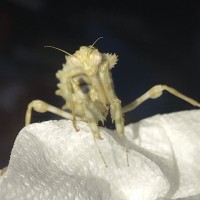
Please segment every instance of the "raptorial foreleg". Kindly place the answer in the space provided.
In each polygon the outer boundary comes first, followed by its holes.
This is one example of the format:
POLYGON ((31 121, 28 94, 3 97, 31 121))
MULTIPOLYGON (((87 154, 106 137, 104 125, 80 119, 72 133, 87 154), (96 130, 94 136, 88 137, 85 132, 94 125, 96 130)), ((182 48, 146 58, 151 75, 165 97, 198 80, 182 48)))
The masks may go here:
POLYGON ((115 122, 117 133, 118 133, 120 137, 124 137, 124 120, 121 106, 121 102, 120 100, 116 98, 117 99, 114 99, 110 106, 110 110, 112 121, 115 122))
POLYGON ((96 110, 91 101, 89 104, 89 102, 83 101, 82 104, 85 116, 84 120, 85 119, 87 121, 92 133, 93 133, 95 143, 96 143, 98 151, 106 167, 108 167, 107 163, 102 154, 98 146, 96 138, 97 139, 102 139, 99 129, 97 124, 99 120, 104 120, 104 118, 98 110, 96 110))
POLYGON ((129 166, 128 149, 127 142, 126 138, 124 134, 124 121, 122 109, 121 105, 121 101, 120 100, 116 98, 117 99, 114 99, 110 106, 110 110, 112 121, 115 122, 116 129, 118 134, 123 140, 126 151, 126 156, 127 166, 129 166))
POLYGON ((84 112, 84 116, 85 114, 84 118, 86 122, 87 121, 90 128, 95 138, 100 139, 102 139, 99 131, 98 124, 99 119, 97 118, 97 114, 92 111, 94 111, 94 107, 93 110, 89 107, 92 105, 89 105, 89 102, 83 101, 82 104, 84 112))

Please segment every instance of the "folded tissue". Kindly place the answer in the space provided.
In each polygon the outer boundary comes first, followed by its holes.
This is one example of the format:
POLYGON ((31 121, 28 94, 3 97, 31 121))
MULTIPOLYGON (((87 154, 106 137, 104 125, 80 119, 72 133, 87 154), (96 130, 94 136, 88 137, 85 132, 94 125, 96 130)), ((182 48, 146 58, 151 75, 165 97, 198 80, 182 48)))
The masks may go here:
POLYGON ((81 122, 76 122, 81 131, 76 132, 70 120, 49 121, 36 123, 27 126, 21 130, 17 137, 10 157, 10 161, 6 172, 0 178, 0 199, 3 200, 162 200, 168 200, 172 199, 181 200, 200 200, 200 110, 194 110, 177 112, 168 114, 156 115, 132 124, 127 125, 125 128, 126 142, 119 138, 115 130, 109 130, 105 128, 100 128, 100 130, 103 140, 95 140, 87 123, 81 122), (127 156, 129 160, 129 167, 128 165, 127 156), (128 148, 128 154, 125 152, 128 148))

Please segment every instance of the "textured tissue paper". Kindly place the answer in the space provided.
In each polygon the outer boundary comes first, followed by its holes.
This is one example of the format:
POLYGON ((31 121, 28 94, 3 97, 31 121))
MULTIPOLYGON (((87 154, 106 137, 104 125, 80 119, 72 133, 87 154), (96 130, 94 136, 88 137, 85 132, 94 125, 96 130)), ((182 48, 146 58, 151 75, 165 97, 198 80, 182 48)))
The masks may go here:
POLYGON ((95 142, 91 132, 87 124, 82 122, 76 122, 81 131, 76 132, 73 127, 72 122, 67 120, 53 121, 48 121, 41 123, 34 123, 22 129, 16 139, 11 155, 7 171, 0 178, 0 200, 112 200, 167 200, 171 199, 182 200, 200 200, 200 110, 183 111, 167 114, 153 116, 125 127, 126 143, 118 137, 115 131, 104 128, 100 128, 103 139, 95 142), (128 149, 129 166, 127 166, 126 153, 126 145, 128 149), (103 158, 108 166, 106 168, 103 158), (102 152, 103 160, 99 152, 102 152))

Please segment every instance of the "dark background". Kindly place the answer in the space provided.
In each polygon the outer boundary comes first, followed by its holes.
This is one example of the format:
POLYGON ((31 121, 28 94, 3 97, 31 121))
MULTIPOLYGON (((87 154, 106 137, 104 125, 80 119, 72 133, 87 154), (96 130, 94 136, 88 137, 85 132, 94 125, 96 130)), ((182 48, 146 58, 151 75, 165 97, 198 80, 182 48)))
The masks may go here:
MULTIPOLYGON (((199 90, 200 82, 200 57, 200 9, 198 1, 123 1, 119 3, 115 1, 85 1, 69 0, 61 1, 39 0, 1 0, 0 7, 0 167, 6 166, 9 160, 9 156, 17 134, 23 128, 25 113, 28 103, 34 99, 41 99, 60 108, 64 102, 61 97, 55 95, 57 81, 55 74, 65 61, 64 54, 56 50, 44 48, 44 45, 52 45, 65 50, 72 54, 82 45, 90 45, 99 37, 104 36, 95 45, 100 51, 119 54, 119 61, 116 67, 112 70, 116 93, 124 105, 137 98, 155 84, 166 84, 175 88, 193 98, 200 101, 200 94, 199 90)), ((165 92, 162 97, 156 100, 149 100, 132 112, 125 114, 126 124, 160 113, 166 113, 196 108, 165 92)), ((41 114, 33 113, 33 122, 60 118, 50 114, 41 114)))

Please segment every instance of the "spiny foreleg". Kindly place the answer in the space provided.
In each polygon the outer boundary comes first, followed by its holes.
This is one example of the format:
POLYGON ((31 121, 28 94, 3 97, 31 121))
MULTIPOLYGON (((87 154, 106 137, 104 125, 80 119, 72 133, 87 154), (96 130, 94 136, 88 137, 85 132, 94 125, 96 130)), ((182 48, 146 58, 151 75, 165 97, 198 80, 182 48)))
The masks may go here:
POLYGON ((105 118, 102 114, 102 113, 97 110, 94 104, 90 101, 83 101, 82 104, 83 109, 84 113, 84 117, 85 121, 87 121, 90 128, 95 138, 100 139, 102 139, 99 131, 98 124, 99 121, 102 121, 103 124, 105 120, 105 118))
POLYGON ((72 114, 72 122, 74 127, 76 131, 79 131, 79 129, 76 124, 76 120, 75 109, 75 104, 73 100, 72 90, 72 86, 73 82, 71 77, 70 79, 66 81, 66 83, 68 94, 68 99, 67 99, 69 103, 72 114))
POLYGON ((82 104, 85 116, 84 119, 87 121, 92 133, 93 133, 95 143, 96 143, 98 151, 106 167, 108 167, 107 163, 102 154, 98 146, 96 139, 102 139, 102 138, 99 131, 98 125, 98 121, 100 121, 104 122, 105 118, 102 114, 102 113, 98 111, 93 103, 89 101, 83 101, 82 104))
POLYGON ((115 122, 116 130, 119 136, 123 139, 124 145, 126 148, 126 154, 127 166, 129 166, 128 152, 128 148, 126 138, 124 134, 124 121, 122 109, 121 105, 121 101, 116 97, 114 90, 112 78, 109 66, 110 66, 109 63, 105 63, 105 64, 101 66, 100 72, 100 76, 102 81, 102 84, 110 105, 110 111, 112 122, 115 122))
POLYGON ((124 121, 121 105, 121 101, 118 99, 114 99, 112 103, 110 105, 110 110, 112 122, 115 122, 117 133, 118 133, 120 137, 124 137, 124 121))
POLYGON ((126 156, 127 166, 129 166, 128 149, 127 142, 126 138, 124 134, 124 119, 121 105, 121 101, 120 100, 116 98, 116 100, 115 98, 111 104, 110 103, 110 108, 111 118, 114 123, 115 121, 115 124, 117 132, 122 139, 123 139, 124 145, 126 149, 126 156))

